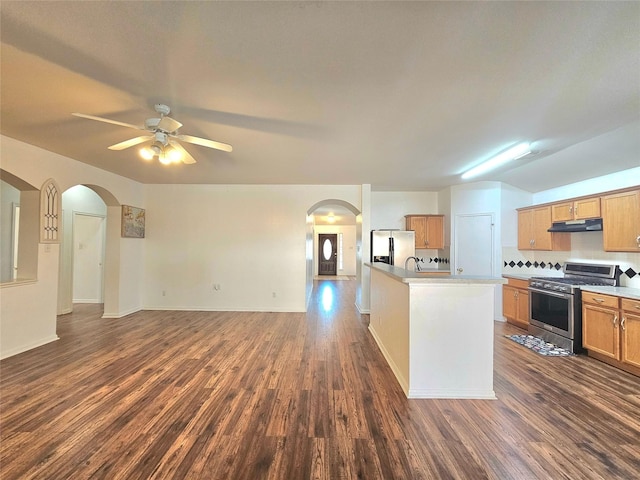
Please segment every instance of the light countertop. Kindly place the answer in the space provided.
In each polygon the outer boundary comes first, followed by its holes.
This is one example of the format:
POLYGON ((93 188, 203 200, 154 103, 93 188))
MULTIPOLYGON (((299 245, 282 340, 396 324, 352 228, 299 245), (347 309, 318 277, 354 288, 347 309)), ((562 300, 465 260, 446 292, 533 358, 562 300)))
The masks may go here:
POLYGON ((581 290, 586 291, 597 293, 622 297, 636 300, 640 300, 640 289, 627 287, 598 286, 580 286, 581 290))
POLYGON ((381 272, 401 282, 409 284, 441 284, 445 283, 468 284, 503 284, 507 282, 503 277, 480 276, 459 275, 441 274, 442 270, 431 269, 434 275, 428 275, 429 270, 423 270, 420 272, 416 272, 402 268, 382 263, 374 262, 376 263, 365 263, 366 266, 381 272))

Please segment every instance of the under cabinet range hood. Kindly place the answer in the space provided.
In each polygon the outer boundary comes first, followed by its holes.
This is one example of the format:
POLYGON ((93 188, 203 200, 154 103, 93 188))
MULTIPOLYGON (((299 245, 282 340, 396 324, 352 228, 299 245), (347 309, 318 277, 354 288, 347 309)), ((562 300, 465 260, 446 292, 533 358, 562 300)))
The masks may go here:
POLYGON ((561 222, 554 222, 547 232, 579 232, 602 231, 602 218, 597 218, 595 219, 580 220, 561 222))

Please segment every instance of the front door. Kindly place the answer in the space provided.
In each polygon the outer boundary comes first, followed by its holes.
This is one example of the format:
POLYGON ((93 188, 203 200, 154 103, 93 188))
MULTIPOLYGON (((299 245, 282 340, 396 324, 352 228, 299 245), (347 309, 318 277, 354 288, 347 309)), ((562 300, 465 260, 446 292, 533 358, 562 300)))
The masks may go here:
POLYGON ((318 255, 318 275, 337 275, 337 234, 319 234, 318 239, 318 246, 319 250, 318 255))

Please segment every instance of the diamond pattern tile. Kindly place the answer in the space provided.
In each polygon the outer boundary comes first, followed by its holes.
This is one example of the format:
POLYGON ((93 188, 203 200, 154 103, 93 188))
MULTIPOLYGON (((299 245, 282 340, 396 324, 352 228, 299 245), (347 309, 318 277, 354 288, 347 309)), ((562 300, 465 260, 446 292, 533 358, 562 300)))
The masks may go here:
MULTIPOLYGON (((513 260, 504 260, 503 263, 504 267, 509 267, 513 268, 515 267, 524 268, 522 267, 531 268, 531 267, 544 269, 546 268, 558 270, 562 270, 562 264, 558 262, 554 263, 539 262, 537 261, 533 262, 533 263, 527 260, 526 262, 518 261, 517 263, 513 260)), ((618 274, 622 276, 626 275, 629 279, 633 278, 637 275, 640 276, 640 271, 637 271, 630 267, 625 270, 618 269, 618 274)), ((448 264, 448 259, 442 259, 439 261, 446 261, 448 264)))

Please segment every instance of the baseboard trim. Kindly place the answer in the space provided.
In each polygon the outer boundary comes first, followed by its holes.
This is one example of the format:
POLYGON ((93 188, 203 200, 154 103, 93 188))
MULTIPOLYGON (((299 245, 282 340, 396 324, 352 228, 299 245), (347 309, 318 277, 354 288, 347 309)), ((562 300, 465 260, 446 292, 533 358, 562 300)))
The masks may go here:
POLYGON ((196 312, 200 311, 215 312, 250 312, 271 313, 269 312, 278 313, 306 313, 306 310, 302 309, 293 310, 291 309, 260 309, 256 308, 248 309, 243 309, 227 307, 228 308, 192 307, 187 307, 173 306, 171 307, 143 307, 142 310, 155 311, 192 311, 196 312))
POLYGON ((409 388, 409 383, 407 379, 405 379, 400 370, 397 366, 393 360, 391 356, 384 347, 382 342, 381 342, 374 329, 370 325, 368 329, 377 345, 384 357, 392 371, 404 393, 409 398, 410 389, 409 388))
POLYGON ((140 308, 135 308, 128 311, 115 313, 110 313, 104 312, 101 318, 108 319, 113 319, 122 318, 140 311, 144 309, 140 308))
POLYGON ((39 347, 52 342, 59 340, 59 336, 55 335, 54 336, 48 337, 29 344, 14 348, 0 353, 0 359, 4 359, 39 347))

